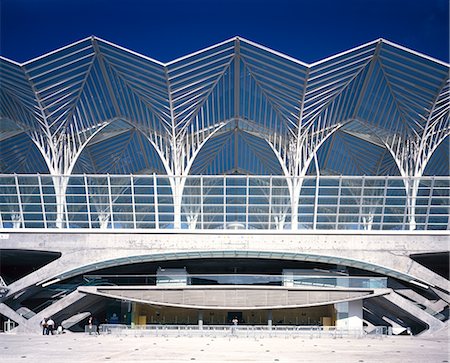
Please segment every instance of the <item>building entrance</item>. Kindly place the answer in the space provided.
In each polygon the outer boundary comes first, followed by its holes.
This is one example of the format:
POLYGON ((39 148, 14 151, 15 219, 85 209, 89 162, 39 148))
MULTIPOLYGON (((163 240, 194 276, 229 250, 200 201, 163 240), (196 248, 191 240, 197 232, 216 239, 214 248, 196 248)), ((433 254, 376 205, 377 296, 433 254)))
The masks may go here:
POLYGON ((243 316, 242 312, 236 311, 231 311, 227 313, 227 323, 230 324, 231 324, 234 318, 236 318, 238 320, 239 324, 243 323, 243 316))
POLYGON ((231 325, 234 317, 237 317, 240 325, 267 325, 270 318, 274 325, 319 325, 334 326, 336 321, 336 312, 334 304, 312 307, 287 309, 261 310, 247 310, 243 311, 227 310, 202 310, 168 307, 158 307, 140 303, 132 303, 132 322, 137 325, 154 324, 169 324, 194 325, 198 323, 200 315, 203 325, 231 325))

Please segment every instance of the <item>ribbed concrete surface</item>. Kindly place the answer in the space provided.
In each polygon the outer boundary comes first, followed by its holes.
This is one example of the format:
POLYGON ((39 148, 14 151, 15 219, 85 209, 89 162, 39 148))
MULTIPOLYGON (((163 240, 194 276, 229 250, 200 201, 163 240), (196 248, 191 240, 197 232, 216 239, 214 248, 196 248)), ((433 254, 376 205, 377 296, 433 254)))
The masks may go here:
POLYGON ((231 337, 214 338, 208 337, 145 337, 91 336, 80 333, 55 336, 30 335, 26 336, 0 334, 0 354, 2 363, 22 362, 45 363, 54 362, 63 363, 118 362, 123 363, 136 362, 306 362, 366 363, 371 362, 407 363, 450 362, 448 338, 431 340, 415 337, 404 336, 377 338, 312 338, 307 337, 285 338, 257 338, 231 337))

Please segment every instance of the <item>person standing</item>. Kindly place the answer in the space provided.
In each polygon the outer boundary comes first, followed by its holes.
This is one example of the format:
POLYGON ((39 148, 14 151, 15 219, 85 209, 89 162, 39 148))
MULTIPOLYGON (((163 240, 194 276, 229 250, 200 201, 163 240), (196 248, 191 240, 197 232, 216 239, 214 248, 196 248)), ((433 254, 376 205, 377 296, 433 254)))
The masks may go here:
POLYGON ((232 333, 234 336, 237 332, 237 326, 239 321, 237 317, 235 316, 232 320, 232 324, 233 324, 232 329, 232 333))
POLYGON ((47 318, 43 318, 43 319, 40 324, 41 324, 42 328, 42 333, 43 335, 47 335, 48 333, 48 331, 47 318))
POLYGON ((51 319, 53 318, 49 318, 47 322, 47 327, 48 327, 47 331, 47 335, 49 334, 53 335, 54 333, 54 326, 55 324, 53 320, 51 319))

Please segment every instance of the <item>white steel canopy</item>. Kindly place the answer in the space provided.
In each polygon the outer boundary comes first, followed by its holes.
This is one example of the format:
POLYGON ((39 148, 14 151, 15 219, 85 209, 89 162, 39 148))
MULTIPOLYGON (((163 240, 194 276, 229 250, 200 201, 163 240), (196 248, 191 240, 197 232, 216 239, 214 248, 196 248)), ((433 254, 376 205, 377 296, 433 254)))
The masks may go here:
POLYGON ((95 37, 90 37, 21 64, 1 57, 0 118, 0 173, 43 173, 52 175, 57 197, 65 195, 68 180, 60 176, 85 173, 96 174, 167 174, 169 178, 175 206, 180 206, 187 174, 220 175, 226 174, 281 175, 286 177, 289 194, 293 202, 292 210, 296 212, 304 175, 399 175, 403 177, 410 212, 413 216, 420 179, 423 175, 449 175, 448 164, 449 106, 450 102, 449 65, 382 39, 377 40, 314 63, 307 64, 239 37, 234 38, 167 63, 160 62, 95 37))
MULTIPOLYGON (((328 142, 328 155, 321 155, 320 164, 333 174, 333 164, 325 162, 332 157, 356 154, 346 168, 334 171, 343 174, 399 174, 403 176, 421 176, 434 152, 449 133, 449 65, 380 39, 312 64, 307 64, 238 37, 229 40, 165 64, 94 37, 90 37, 22 64, 1 58, 1 112, 2 172, 32 171, 34 167, 26 164, 41 158, 26 156, 40 153, 49 174, 71 174, 73 170, 97 173, 144 173, 150 171, 172 175, 186 175, 192 172, 214 174, 237 172, 265 174, 305 175, 314 156, 323 144, 328 142), (235 151, 242 146, 253 159, 245 161, 236 154, 230 164, 230 153, 219 152, 220 148, 235 151), (379 169, 380 161, 386 158, 387 151, 396 165, 379 169), (362 150, 372 151, 365 154, 364 169, 356 159, 362 150), (132 155, 142 158, 125 166, 121 159, 128 159, 132 155), (209 152, 200 153, 201 148, 208 144, 209 152), (117 149, 112 155, 108 150, 112 147, 117 149), (273 166, 277 159, 280 167, 273 166), (98 149, 105 149, 103 156, 98 149)), ((43 165, 35 165, 36 171, 44 171, 43 165)))

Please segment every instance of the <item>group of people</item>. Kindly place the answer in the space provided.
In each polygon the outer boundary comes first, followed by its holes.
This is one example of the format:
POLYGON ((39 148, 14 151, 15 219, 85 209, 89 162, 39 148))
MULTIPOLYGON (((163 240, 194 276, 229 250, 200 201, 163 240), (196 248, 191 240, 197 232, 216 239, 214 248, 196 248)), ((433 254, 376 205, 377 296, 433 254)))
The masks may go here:
MULTIPOLYGON (((55 324, 54 320, 50 317, 51 318, 45 318, 41 321, 42 333, 44 335, 51 335, 55 334, 55 324)), ((62 333, 62 326, 59 326, 56 330, 56 331, 58 334, 62 333)))

